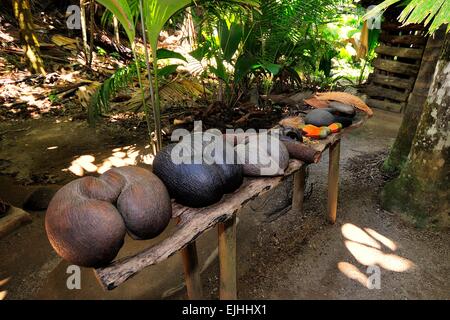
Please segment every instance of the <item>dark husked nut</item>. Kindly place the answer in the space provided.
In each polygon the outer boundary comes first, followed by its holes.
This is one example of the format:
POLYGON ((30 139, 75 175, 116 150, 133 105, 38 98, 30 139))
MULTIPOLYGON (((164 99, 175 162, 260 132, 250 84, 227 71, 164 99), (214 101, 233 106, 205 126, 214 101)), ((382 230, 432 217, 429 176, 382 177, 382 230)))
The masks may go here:
MULTIPOLYGON (((170 195, 179 203, 191 207, 202 207, 210 205, 219 201, 225 193, 229 193, 235 191, 242 183, 243 179, 242 166, 235 163, 226 163, 226 142, 224 142, 219 154, 214 154, 214 159, 213 163, 204 162, 196 164, 192 162, 196 154, 202 156, 203 148, 207 146, 214 147, 214 141, 206 143, 202 141, 202 150, 198 150, 189 144, 184 145, 189 149, 188 153, 191 158, 191 163, 174 163, 172 157, 172 151, 178 145, 172 144, 162 149, 156 156, 153 163, 153 171, 164 183, 169 191, 170 195)), ((228 150, 234 152, 233 146, 229 145, 228 150)), ((193 138, 194 140, 195 134, 189 136, 193 138)))

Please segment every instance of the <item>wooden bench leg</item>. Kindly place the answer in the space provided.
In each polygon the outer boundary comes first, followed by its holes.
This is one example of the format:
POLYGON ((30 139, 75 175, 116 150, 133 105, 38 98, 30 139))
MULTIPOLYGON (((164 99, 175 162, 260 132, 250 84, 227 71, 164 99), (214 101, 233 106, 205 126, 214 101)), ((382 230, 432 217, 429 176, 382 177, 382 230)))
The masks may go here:
POLYGON ((200 274, 200 267, 198 262, 198 258, 196 246, 196 242, 192 242, 183 249, 181 251, 183 262, 185 278, 186 287, 187 287, 188 298, 192 300, 198 300, 203 298, 202 290, 202 286, 200 274))
POLYGON ((329 153, 329 160, 328 183, 328 217, 330 222, 334 224, 336 221, 338 194, 339 167, 340 153, 340 139, 334 143, 334 144, 330 146, 329 153))
POLYGON ((304 164, 298 171, 294 173, 293 180, 293 188, 292 209, 295 211, 301 214, 303 213, 303 205, 304 197, 305 185, 306 167, 304 164))
POLYGON ((233 300, 237 299, 236 261, 236 218, 234 214, 233 217, 224 222, 218 224, 218 244, 219 254, 220 276, 220 300, 233 300))

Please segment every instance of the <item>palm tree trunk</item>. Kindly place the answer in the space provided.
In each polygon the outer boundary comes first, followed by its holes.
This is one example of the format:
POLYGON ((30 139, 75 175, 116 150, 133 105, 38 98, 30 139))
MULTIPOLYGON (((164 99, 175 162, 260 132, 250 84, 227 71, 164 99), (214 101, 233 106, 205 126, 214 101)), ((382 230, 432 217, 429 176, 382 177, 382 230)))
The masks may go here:
POLYGON ((94 29, 95 9, 95 2, 94 0, 90 0, 90 28, 89 26, 90 32, 90 36, 89 55, 89 60, 88 64, 90 68, 92 64, 93 55, 94 39, 94 29))
POLYGON ((186 9, 185 16, 182 29, 185 36, 186 36, 190 49, 190 51, 194 50, 197 46, 197 40, 195 26, 193 20, 192 11, 190 7, 186 9))
POLYGON ((421 226, 430 225, 435 225, 446 228, 450 228, 450 99, 450 32, 445 39, 442 51, 436 67, 431 85, 408 157, 399 177, 388 183, 382 193, 382 201, 383 207, 389 210, 404 213, 416 223, 421 226))
POLYGON ((20 35, 21 41, 23 45, 26 58, 28 62, 30 68, 33 73, 39 73, 43 75, 46 75, 44 64, 41 57, 40 58, 39 44, 38 40, 35 34, 34 34, 32 17, 30 4, 28 0, 13 0, 13 9, 15 17, 19 23, 20 31, 20 35))
POLYGON ((411 146, 423 109, 433 77, 435 68, 441 52, 445 37, 445 26, 439 29, 434 35, 429 37, 423 55, 421 64, 417 78, 415 82, 413 90, 409 96, 408 101, 401 125, 395 142, 388 157, 383 165, 383 169, 388 172, 399 172, 407 159, 411 146))
POLYGON ((88 60, 89 50, 87 32, 86 13, 86 4, 87 6, 86 0, 80 0, 80 18, 82 35, 83 47, 84 52, 85 56, 85 61, 87 62, 88 60))
POLYGON ((115 16, 114 15, 113 20, 114 34, 114 38, 117 45, 121 44, 120 43, 119 27, 119 23, 117 17, 115 16))

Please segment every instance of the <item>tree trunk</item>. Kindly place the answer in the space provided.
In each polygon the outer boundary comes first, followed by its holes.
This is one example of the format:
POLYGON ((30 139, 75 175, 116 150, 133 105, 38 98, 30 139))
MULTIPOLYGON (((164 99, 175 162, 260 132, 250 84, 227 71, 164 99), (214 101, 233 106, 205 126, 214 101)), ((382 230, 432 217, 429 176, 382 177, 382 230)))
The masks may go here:
POLYGON ((118 20, 116 16, 113 16, 113 20, 114 34, 114 38, 117 45, 121 44, 120 43, 119 25, 119 24, 118 20))
POLYGON ((88 40, 87 33, 86 12, 86 4, 87 6, 86 0, 80 0, 80 18, 82 35, 83 47, 84 52, 85 56, 85 61, 88 62, 89 50, 88 40))
POLYGON ((186 9, 185 13, 185 17, 183 23, 182 30, 183 34, 186 38, 186 40, 189 46, 191 51, 197 48, 197 37, 195 27, 195 23, 194 25, 193 18, 191 9, 190 7, 186 9))
POLYGON ((388 183, 382 193, 382 201, 383 207, 389 210, 405 213, 419 226, 433 225, 446 228, 450 228, 450 163, 450 134, 449 130, 450 112, 450 34, 447 34, 440 57, 438 61, 427 99, 417 129, 408 158, 398 178, 388 183))
POLYGON ((90 36, 89 55, 89 61, 88 63, 90 69, 92 65, 93 54, 94 46, 94 29, 95 9, 95 2, 94 0, 90 0, 90 28, 89 26, 90 32, 90 36))
POLYGON ((29 0, 12 0, 14 15, 17 20, 19 24, 20 30, 20 36, 24 49, 25 55, 28 61, 31 72, 46 75, 44 64, 40 56, 38 39, 34 33, 33 26, 32 16, 31 11, 29 0))
POLYGON ((413 90, 409 96, 408 101, 401 125, 395 142, 388 157, 383 165, 383 169, 388 172, 399 172, 407 159, 417 128, 429 90, 433 77, 437 61, 440 56, 445 37, 445 26, 443 26, 432 36, 429 37, 423 56, 419 72, 413 90))

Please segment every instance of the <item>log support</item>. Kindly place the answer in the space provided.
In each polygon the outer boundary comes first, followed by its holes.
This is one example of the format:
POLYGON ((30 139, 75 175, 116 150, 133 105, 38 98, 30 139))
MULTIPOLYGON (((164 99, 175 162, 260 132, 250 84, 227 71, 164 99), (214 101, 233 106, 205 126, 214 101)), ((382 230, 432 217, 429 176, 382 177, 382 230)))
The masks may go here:
POLYGON ((200 269, 195 241, 188 244, 181 252, 183 263, 185 277, 185 281, 187 290, 188 298, 191 300, 198 300, 203 299, 202 286, 200 274, 200 269))
POLYGON ((339 170, 340 148, 340 140, 338 140, 330 146, 329 153, 329 161, 328 184, 328 216, 329 220, 333 225, 336 221, 336 217, 338 197, 338 190, 339 170))
POLYGON ((30 214, 19 208, 11 206, 6 215, 0 218, 0 239, 4 237, 23 225, 31 222, 32 220, 30 214))

